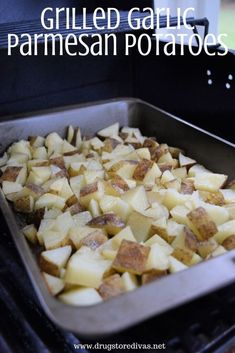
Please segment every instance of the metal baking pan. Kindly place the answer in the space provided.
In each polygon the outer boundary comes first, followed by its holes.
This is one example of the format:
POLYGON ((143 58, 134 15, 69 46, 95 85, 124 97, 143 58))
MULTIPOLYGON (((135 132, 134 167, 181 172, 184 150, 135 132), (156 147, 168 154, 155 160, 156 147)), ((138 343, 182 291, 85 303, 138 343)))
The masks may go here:
MULTIPOLYGON (((42 278, 32 250, 20 231, 20 222, 16 217, 1 191, 0 196, 0 205, 7 222, 13 238, 32 283, 43 308, 52 321, 64 328, 74 332, 83 337, 95 338, 117 332, 153 316, 185 303, 228 284, 235 280, 235 252, 231 251, 222 256, 199 264, 179 273, 173 274, 128 293, 103 303, 88 307, 76 307, 65 305, 50 295, 42 278)), ((206 132, 140 100, 132 99, 118 99, 87 105, 70 107, 43 112, 0 123, 0 149, 1 153, 13 142, 31 135, 45 135, 55 130, 64 136, 67 125, 80 126, 85 134, 91 134, 104 127, 117 121, 122 125, 127 125, 140 128, 143 133, 150 136, 156 136, 158 140, 185 149, 188 155, 215 172, 227 173, 231 178, 235 176, 235 167, 234 163, 235 149, 234 145, 206 132)))

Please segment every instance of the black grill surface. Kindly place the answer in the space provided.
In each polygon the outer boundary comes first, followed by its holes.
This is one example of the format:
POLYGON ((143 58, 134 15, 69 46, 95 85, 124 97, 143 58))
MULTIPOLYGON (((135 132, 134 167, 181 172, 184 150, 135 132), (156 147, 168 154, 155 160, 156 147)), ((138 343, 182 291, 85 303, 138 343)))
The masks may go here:
MULTIPOLYGON (((58 328, 47 318, 41 309, 8 231, 4 219, 0 213, 1 234, 0 239, 0 353, 56 353, 87 352, 86 350, 74 348, 74 344, 78 345, 80 341, 75 335, 58 328)), ((235 353, 235 284, 210 295, 164 314, 114 336, 99 340, 99 343, 131 343, 135 342, 148 344, 155 343, 165 343, 167 348, 164 352, 175 353, 235 353)), ((152 350, 141 350, 141 352, 155 352, 152 350)), ((111 352, 120 352, 115 349, 111 352)), ((101 352, 109 352, 102 350, 97 350, 101 352)), ((82 343, 91 343, 86 341, 82 343)))

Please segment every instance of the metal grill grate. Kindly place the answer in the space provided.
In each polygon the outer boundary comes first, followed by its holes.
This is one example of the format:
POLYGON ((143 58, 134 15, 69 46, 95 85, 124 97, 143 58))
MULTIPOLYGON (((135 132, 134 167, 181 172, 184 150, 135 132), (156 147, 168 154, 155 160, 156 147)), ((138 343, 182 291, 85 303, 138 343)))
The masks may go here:
MULTIPOLYGON (((58 30, 52 30, 48 31, 42 27, 41 22, 38 20, 26 21, 10 23, 2 24, 0 26, 0 36, 1 40, 0 44, 0 48, 8 48, 8 34, 13 33, 20 36, 21 34, 26 33, 31 35, 38 34, 45 34, 49 33, 54 34, 62 34, 64 39, 69 33, 73 33, 74 35, 78 36, 85 33, 89 33, 91 35, 95 33, 103 34, 108 33, 125 33, 133 31, 128 24, 128 12, 123 10, 120 14, 120 25, 117 29, 113 30, 99 30, 99 31, 95 28, 89 30, 74 30, 66 29, 66 25, 65 20, 61 20, 61 28, 58 30)), ((187 24, 195 27, 194 32, 197 33, 197 26, 204 26, 204 35, 208 34, 209 23, 206 18, 198 19, 191 17, 187 18, 187 24)), ((163 28, 170 25, 172 27, 177 26, 178 22, 177 17, 171 17, 169 21, 165 15, 160 17, 159 27, 163 28)), ((142 19, 146 17, 148 13, 139 13, 134 15, 134 18, 142 19)), ((92 26, 92 15, 88 13, 87 18, 87 26, 92 26)), ((81 15, 76 17, 76 22, 78 26, 82 26, 82 19, 81 15)), ((100 27, 106 25, 105 20, 97 20, 100 27)), ((39 43, 44 41, 44 38, 40 38, 36 41, 39 43)), ((23 39, 19 39, 19 45, 25 41, 23 39)), ((185 24, 184 23, 182 17, 181 19, 181 25, 185 24)), ((113 18, 110 22, 113 23, 113 18)))
MULTIPOLYGON (((226 353, 233 352, 231 347, 235 347, 235 284, 224 289, 153 319, 121 333, 115 336, 104 339, 99 343, 166 343, 167 347, 166 353, 226 353)), ((11 239, 2 216, 1 217, 0 260, 0 311, 1 315, 0 326, 0 353, 74 353, 74 345, 79 343, 78 338, 71 333, 61 330, 50 321, 41 310, 11 239)), ((76 352, 86 352, 83 350, 76 350, 76 352)), ((111 352, 118 352, 117 349, 111 352)))

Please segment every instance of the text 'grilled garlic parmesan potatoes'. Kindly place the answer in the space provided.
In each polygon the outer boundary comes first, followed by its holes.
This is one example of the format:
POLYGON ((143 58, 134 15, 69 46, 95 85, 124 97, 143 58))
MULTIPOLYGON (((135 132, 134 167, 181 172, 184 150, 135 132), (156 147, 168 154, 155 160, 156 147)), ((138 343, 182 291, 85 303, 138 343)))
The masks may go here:
POLYGON ((235 248, 235 181, 227 181, 227 175, 213 173, 184 154, 181 149, 158 143, 155 138, 149 138, 142 135, 139 129, 126 127, 120 129, 117 123, 100 131, 92 138, 82 137, 80 129, 69 126, 66 140, 53 131, 46 138, 39 136, 29 137, 28 141, 22 140, 11 145, 0 160, 2 190, 7 199, 12 202, 15 210, 26 215, 27 225, 23 229, 23 233, 29 242, 40 247, 39 265, 44 279, 50 293, 65 303, 75 305, 91 305, 132 290, 142 285, 172 273, 186 269, 191 266, 235 248))

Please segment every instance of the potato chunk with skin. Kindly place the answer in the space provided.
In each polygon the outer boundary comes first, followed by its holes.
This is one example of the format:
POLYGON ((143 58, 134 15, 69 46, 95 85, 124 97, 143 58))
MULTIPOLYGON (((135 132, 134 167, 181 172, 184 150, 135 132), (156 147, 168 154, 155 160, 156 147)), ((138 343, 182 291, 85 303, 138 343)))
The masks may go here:
POLYGON ((59 299, 66 304, 77 306, 87 306, 97 304, 101 302, 102 302, 102 298, 96 290, 92 288, 80 288, 76 289, 73 289, 67 292, 60 294, 59 299))
POLYGON ((86 224, 91 227, 102 228, 110 235, 115 235, 125 227, 125 223, 123 222, 121 218, 112 213, 108 214, 105 214, 94 218, 86 224))
POLYGON ((58 248, 56 249, 43 251, 40 256, 39 261, 40 268, 45 272, 54 276, 58 276, 60 275, 60 271, 66 264, 71 254, 72 250, 71 246, 63 246, 65 247, 58 248))
POLYGON ((133 179, 137 180, 138 181, 143 181, 144 178, 147 173, 151 168, 153 164, 153 162, 149 160, 145 159, 144 159, 140 161, 136 167, 133 174, 133 179))
POLYGON ((33 225, 35 224, 30 224, 32 225, 28 225, 23 228, 22 231, 24 235, 27 239, 29 241, 33 244, 37 244, 37 230, 35 226, 33 225))
POLYGON ((112 261, 104 259, 91 249, 86 247, 82 247, 82 248, 72 255, 68 263, 66 272, 65 277, 65 282, 70 284, 74 284, 83 286, 95 288, 99 288, 102 282, 104 275, 111 269, 112 261))
POLYGON ((194 185, 197 190, 203 190, 211 192, 213 192, 217 191, 224 186, 228 177, 227 176, 222 174, 206 173, 199 173, 201 174, 197 174, 195 177, 194 185))
POLYGON ((123 293, 124 291, 124 286, 120 275, 119 274, 115 274, 111 276, 104 279, 101 285, 98 290, 99 293, 104 300, 106 300, 119 295, 123 293))
POLYGON ((119 272, 123 272, 127 271, 133 274, 141 275, 145 270, 145 268, 148 257, 150 250, 150 248, 137 243, 125 240, 123 240, 120 246, 119 250, 115 259, 113 263, 113 268, 119 272))
POLYGON ((146 192, 143 186, 139 186, 126 192, 122 197, 122 199, 130 205, 133 209, 137 211, 140 210, 142 211, 148 208, 149 205, 146 192))
POLYGON ((89 184, 83 187, 80 191, 80 202, 83 206, 88 207, 91 200, 94 199, 98 201, 101 200, 104 195, 104 187, 102 182, 94 182, 96 183, 89 184))
POLYGON ((26 180, 26 168, 25 168, 21 166, 20 167, 14 166, 8 166, 5 170, 3 174, 0 179, 1 183, 3 181, 16 182, 20 184, 24 184, 26 180))
POLYGON ((225 239, 234 234, 235 226, 235 220, 232 220, 218 226, 218 231, 215 235, 214 238, 219 244, 223 243, 225 239))
POLYGON ((141 281, 143 285, 149 283, 150 283, 167 275, 167 270, 159 270, 153 269, 155 270, 151 270, 143 274, 141 278, 141 281))
POLYGON ((21 198, 20 198, 15 201, 14 203, 14 207, 17 212, 26 213, 32 213, 34 208, 34 200, 32 196, 26 196, 21 198))
POLYGON ((235 249, 235 235, 232 235, 230 236, 223 241, 222 245, 226 250, 230 250, 235 249))
POLYGON ((54 296, 58 295, 64 288, 65 285, 62 279, 59 278, 51 275, 44 272, 43 271, 42 275, 45 281, 47 287, 50 293, 54 296))
POLYGON ((201 207, 198 208, 190 212, 187 216, 188 218, 196 228, 200 236, 199 235, 200 240, 206 240, 210 238, 218 232, 216 224, 212 221, 205 209, 201 207))
POLYGON ((92 250, 96 250, 98 248, 108 240, 108 238, 104 235, 102 231, 98 230, 97 230, 89 234, 82 239, 81 242, 81 246, 86 246, 92 249, 92 250))
POLYGON ((124 272, 121 277, 122 278, 123 284, 125 291, 131 291, 136 289, 137 287, 138 289, 138 281, 136 276, 128 272, 124 272))

